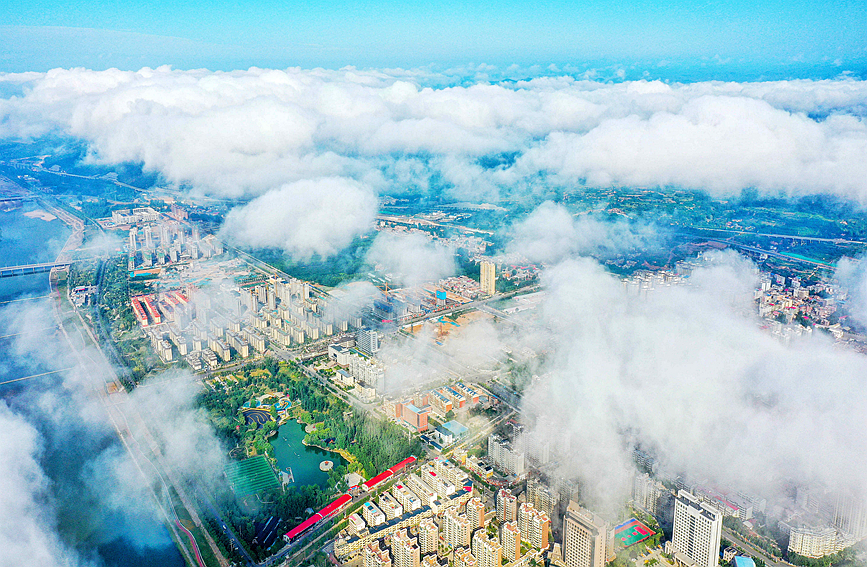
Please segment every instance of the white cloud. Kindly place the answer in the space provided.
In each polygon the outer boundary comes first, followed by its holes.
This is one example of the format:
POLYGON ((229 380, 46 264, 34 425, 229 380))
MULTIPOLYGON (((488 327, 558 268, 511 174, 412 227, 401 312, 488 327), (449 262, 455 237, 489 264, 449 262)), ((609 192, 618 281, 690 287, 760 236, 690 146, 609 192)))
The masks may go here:
POLYGON ((227 217, 223 229, 223 235, 236 242, 253 247, 271 247, 282 248, 287 254, 306 259, 314 254, 328 256, 347 246, 354 237, 369 230, 376 215, 378 200, 368 186, 349 179, 335 178, 293 182, 270 191, 246 204, 231 211, 227 217))
POLYGON ((5 346, 18 368, 58 370, 58 375, 21 382, 0 404, 0 532, 0 567, 24 564, 78 566, 99 562, 97 546, 121 539, 143 551, 173 547, 150 490, 160 484, 156 470, 137 452, 137 463, 118 441, 111 419, 135 432, 139 442, 147 443, 179 479, 207 483, 221 473, 226 456, 212 428, 194 402, 200 389, 188 373, 170 372, 154 379, 155 385, 136 389, 129 397, 118 393, 106 405, 93 393, 113 377, 100 353, 81 344, 74 352, 55 328, 45 326, 52 318, 49 301, 13 303, 0 310, 0 331, 11 338, 5 346), (140 428, 146 424, 151 434, 145 436, 140 428))
POLYGON ((665 467, 771 497, 781 495, 782 481, 821 482, 827 487, 865 496, 861 488, 864 468, 867 464, 867 442, 860 433, 867 419, 864 380, 867 364, 860 354, 838 349, 822 336, 793 341, 788 347, 758 325, 751 297, 756 275, 753 264, 730 252, 693 274, 690 287, 662 287, 643 299, 628 294, 619 280, 590 259, 568 260, 548 271, 544 277, 548 293, 541 313, 550 341, 547 371, 524 399, 524 417, 537 424, 532 433, 540 438, 555 438, 568 457, 560 461, 564 473, 581 478, 587 499, 608 506, 619 505, 628 487, 619 471, 630 469, 630 452, 635 442, 657 449, 665 467))
POLYGON ((556 132, 519 159, 516 169, 523 173, 546 171, 566 179, 581 179, 591 186, 675 186, 709 190, 716 194, 734 194, 747 187, 793 194, 821 192, 859 199, 867 199, 867 162, 859 157, 867 154, 867 127, 862 120, 851 116, 833 116, 822 122, 775 108, 766 102, 752 98, 708 95, 689 100, 676 112, 658 111, 645 118, 635 115, 607 120, 586 134, 556 132))
POLYGON ((614 222, 605 222, 586 216, 575 217, 564 207, 547 200, 525 218, 512 227, 512 239, 509 244, 508 251, 522 256, 533 262, 552 263, 577 255, 592 255, 597 258, 637 250, 645 251, 658 245, 659 235, 655 228, 645 224, 622 221, 614 222))
MULTIPOLYGON (((362 179, 408 152, 455 158, 428 165, 466 191, 467 174, 456 177, 455 163, 485 154, 515 151, 523 157, 507 172, 481 172, 489 178, 479 186, 490 196, 490 184, 510 188, 543 172, 561 180, 604 186, 611 184, 678 185, 730 194, 746 187, 795 193, 828 192, 863 200, 867 194, 863 161, 867 138, 863 117, 867 94, 866 82, 854 80, 675 84, 641 81, 611 84, 561 77, 545 77, 522 82, 430 88, 423 84, 445 84, 454 79, 420 71, 280 70, 253 69, 226 73, 145 68, 137 72, 56 69, 44 74, 2 75, 0 81, 23 85, 26 95, 0 100, 0 137, 30 136, 56 128, 87 141, 97 162, 139 161, 174 183, 229 196, 257 195, 291 181, 329 176, 345 176, 362 179)), ((426 180, 430 174, 412 172, 426 180)))
POLYGON ((50 497, 50 482, 43 472, 38 460, 41 452, 41 438, 35 428, 21 416, 12 412, 5 402, 0 402, 0 430, 4 431, 0 438, 0 550, 0 567, 11 567, 24 564, 70 566, 80 564, 76 555, 62 543, 54 530, 56 520, 46 502, 50 497))
POLYGON ((399 234, 388 232, 379 232, 367 255, 367 262, 380 267, 382 271, 392 276, 395 280, 407 286, 413 286, 427 282, 436 281, 453 274, 455 270, 454 254, 452 250, 433 241, 419 233, 399 234))

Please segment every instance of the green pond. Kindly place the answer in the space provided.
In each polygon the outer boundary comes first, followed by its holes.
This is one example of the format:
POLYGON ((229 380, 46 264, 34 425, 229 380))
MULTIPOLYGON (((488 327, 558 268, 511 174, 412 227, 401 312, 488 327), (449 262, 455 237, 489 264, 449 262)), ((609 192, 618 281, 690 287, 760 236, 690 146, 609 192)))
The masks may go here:
POLYGON ((280 471, 287 471, 290 467, 295 481, 291 486, 318 485, 325 487, 328 483, 328 473, 320 470, 320 463, 325 460, 333 461, 335 467, 347 465, 347 461, 337 453, 306 446, 302 443, 305 436, 304 425, 294 421, 289 421, 278 428, 278 435, 271 440, 278 466, 280 471))

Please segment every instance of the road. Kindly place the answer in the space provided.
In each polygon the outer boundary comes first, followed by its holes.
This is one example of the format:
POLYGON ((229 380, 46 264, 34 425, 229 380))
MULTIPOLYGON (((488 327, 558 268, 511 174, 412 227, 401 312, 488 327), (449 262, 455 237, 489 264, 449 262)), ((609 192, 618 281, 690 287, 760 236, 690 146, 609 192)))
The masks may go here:
POLYGON ((398 326, 403 326, 429 319, 442 316, 449 315, 456 312, 480 308, 490 302, 506 299, 517 295, 521 295, 540 290, 540 285, 535 285, 509 292, 492 296, 462 304, 457 305, 438 311, 422 314, 403 320, 397 321, 398 326))
POLYGON ((741 230, 723 229, 696 227, 692 226, 689 229, 700 231, 704 231, 721 232, 731 234, 757 236, 765 237, 807 241, 818 242, 824 242, 836 244, 856 244, 867 245, 866 241, 851 240, 840 238, 830 238, 812 237, 793 235, 766 233, 761 233, 750 231, 741 230))
POLYGON ((221 531, 231 540, 233 545, 245 559, 249 566, 257 565, 253 559, 249 554, 240 540, 222 517, 217 508, 206 491, 202 490, 197 482, 194 489, 199 498, 199 501, 204 503, 205 506, 214 518, 218 521, 221 531))
POLYGON ((781 560, 775 560, 771 558, 762 550, 748 542, 735 532, 728 528, 723 527, 723 536, 730 541, 753 557, 758 558, 765 562, 767 567, 792 567, 791 564, 781 560))
POLYGON ((730 246, 735 247, 755 253, 762 254, 792 262, 798 262, 826 268, 834 266, 827 262, 811 260, 806 258, 801 258, 788 255, 775 251, 767 250, 753 246, 732 242, 728 240, 717 239, 709 238, 708 240, 712 242, 717 242, 730 246))

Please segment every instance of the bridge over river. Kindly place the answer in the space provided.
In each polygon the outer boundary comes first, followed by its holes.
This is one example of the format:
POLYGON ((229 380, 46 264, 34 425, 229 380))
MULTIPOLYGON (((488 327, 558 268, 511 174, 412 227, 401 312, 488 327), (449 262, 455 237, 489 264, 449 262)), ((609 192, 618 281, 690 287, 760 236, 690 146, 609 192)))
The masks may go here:
POLYGON ((47 272, 56 267, 67 267, 73 262, 69 261, 58 261, 54 262, 23 265, 14 266, 0 267, 0 278, 35 274, 40 273, 47 272))

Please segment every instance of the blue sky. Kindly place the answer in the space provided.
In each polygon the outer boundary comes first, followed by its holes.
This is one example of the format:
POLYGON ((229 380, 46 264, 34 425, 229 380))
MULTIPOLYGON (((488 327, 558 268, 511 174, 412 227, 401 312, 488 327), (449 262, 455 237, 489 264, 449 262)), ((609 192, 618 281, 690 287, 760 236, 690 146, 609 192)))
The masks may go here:
POLYGON ((605 0, 535 3, 509 0, 500 2, 411 1, 251 2, 212 1, 205 9, 200 2, 106 2, 5 0, 0 35, 0 71, 22 71, 77 66, 99 69, 114 67, 129 69, 167 64, 180 68, 236 69, 253 66, 274 67, 415 67, 429 65, 444 67, 484 63, 500 66, 615 64, 650 67, 710 64, 720 67, 765 69, 804 65, 859 72, 867 58, 867 6, 864 1, 712 1, 629 2, 605 0))

